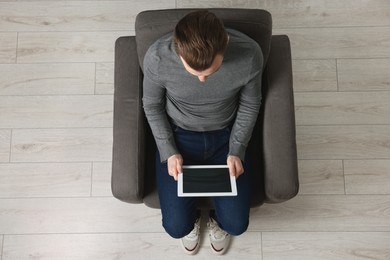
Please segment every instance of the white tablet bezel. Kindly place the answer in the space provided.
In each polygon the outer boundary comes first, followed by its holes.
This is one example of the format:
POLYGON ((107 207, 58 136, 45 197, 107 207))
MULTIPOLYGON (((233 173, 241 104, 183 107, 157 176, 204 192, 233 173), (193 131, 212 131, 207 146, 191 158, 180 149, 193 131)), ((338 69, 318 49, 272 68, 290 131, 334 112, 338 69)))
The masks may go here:
MULTIPOLYGON (((231 191, 229 192, 213 192, 191 193, 184 193, 183 190, 183 173, 178 174, 178 196, 181 197, 206 197, 227 196, 237 196, 237 189, 236 180, 235 176, 230 175, 230 179, 231 191)), ((186 165, 182 167, 184 168, 182 169, 203 169, 228 168, 228 166, 226 165, 186 165)))

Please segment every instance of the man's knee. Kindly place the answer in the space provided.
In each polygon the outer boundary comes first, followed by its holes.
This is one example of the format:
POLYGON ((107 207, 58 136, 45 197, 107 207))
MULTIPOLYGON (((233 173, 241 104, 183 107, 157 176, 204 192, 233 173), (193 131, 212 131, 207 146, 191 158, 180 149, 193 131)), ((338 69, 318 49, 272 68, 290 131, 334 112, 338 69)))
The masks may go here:
POLYGON ((168 221, 164 221, 163 219, 163 226, 166 232, 173 238, 178 239, 183 237, 189 234, 193 228, 193 224, 191 228, 191 226, 190 224, 182 222, 168 221))
POLYGON ((249 219, 248 221, 244 221, 238 222, 240 221, 235 222, 231 222, 229 223, 223 224, 223 229, 228 233, 231 235, 236 236, 238 236, 244 233, 247 229, 249 224, 249 219))

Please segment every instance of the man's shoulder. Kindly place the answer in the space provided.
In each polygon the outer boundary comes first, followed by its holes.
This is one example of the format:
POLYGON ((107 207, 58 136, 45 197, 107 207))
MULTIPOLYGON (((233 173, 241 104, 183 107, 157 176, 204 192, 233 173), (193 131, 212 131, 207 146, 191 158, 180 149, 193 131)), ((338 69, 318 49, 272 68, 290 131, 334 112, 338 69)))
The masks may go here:
POLYGON ((228 28, 227 27, 226 31, 229 36, 229 41, 233 42, 242 43, 246 43, 253 44, 257 42, 250 37, 244 33, 234 29, 228 28))
POLYGON ((261 70, 263 63, 263 56, 261 48, 259 44, 254 40, 245 34, 239 31, 231 29, 226 29, 229 36, 229 43, 226 55, 232 60, 235 60, 236 65, 240 60, 242 63, 242 67, 250 66, 256 70, 261 70))
POLYGON ((158 65, 161 60, 172 55, 172 33, 170 33, 163 36, 154 42, 148 49, 145 55, 144 60, 144 66, 154 66, 158 65))
POLYGON ((251 51, 257 52, 261 52, 261 49, 259 45, 255 40, 243 33, 239 31, 232 29, 227 29, 227 32, 229 36, 229 45, 234 48, 237 49, 247 49, 251 51))
POLYGON ((231 49, 231 51, 236 52, 240 55, 244 55, 246 54, 252 56, 254 52, 255 53, 261 54, 261 49, 259 45, 256 41, 245 34, 239 31, 232 29, 227 29, 227 32, 229 36, 229 45, 228 45, 231 49))
POLYGON ((156 40, 148 49, 146 55, 155 55, 159 56, 171 52, 172 37, 172 33, 169 33, 156 40))

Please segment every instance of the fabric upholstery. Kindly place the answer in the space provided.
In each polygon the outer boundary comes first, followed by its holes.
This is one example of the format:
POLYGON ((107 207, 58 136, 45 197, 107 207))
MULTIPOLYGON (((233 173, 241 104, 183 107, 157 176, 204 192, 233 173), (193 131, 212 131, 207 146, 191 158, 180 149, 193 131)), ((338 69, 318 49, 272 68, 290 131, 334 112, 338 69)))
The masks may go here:
POLYGON ((131 37, 122 37, 117 39, 115 47, 115 76, 114 81, 115 85, 114 102, 113 148, 112 179, 112 190, 115 197, 124 201, 132 203, 143 203, 144 185, 145 157, 140 155, 144 154, 145 144, 145 130, 146 122, 143 116, 143 111, 140 98, 142 94, 140 86, 142 73, 139 66, 136 49, 135 36, 131 37))
POLYGON ((263 132, 263 143, 261 153, 264 159, 264 174, 265 194, 266 202, 282 202, 291 198, 297 194, 299 189, 295 126, 294 101, 292 83, 292 70, 290 44, 288 37, 283 34, 278 36, 272 36, 271 49, 270 54, 265 73, 266 82, 263 89, 263 120, 262 124, 263 132))

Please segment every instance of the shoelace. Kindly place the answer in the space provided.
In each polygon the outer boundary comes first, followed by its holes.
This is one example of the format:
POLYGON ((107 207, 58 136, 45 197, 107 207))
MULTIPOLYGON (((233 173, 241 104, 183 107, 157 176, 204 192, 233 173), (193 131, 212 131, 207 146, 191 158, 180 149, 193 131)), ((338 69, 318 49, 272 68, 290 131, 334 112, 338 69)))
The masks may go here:
POLYGON ((218 224, 212 219, 208 222, 208 228, 210 229, 212 236, 216 239, 222 239, 227 236, 227 232, 226 232, 220 228, 218 224))
POLYGON ((194 228, 186 237, 190 239, 190 238, 194 238, 198 236, 200 231, 200 227, 198 223, 195 223, 194 226, 194 228))

